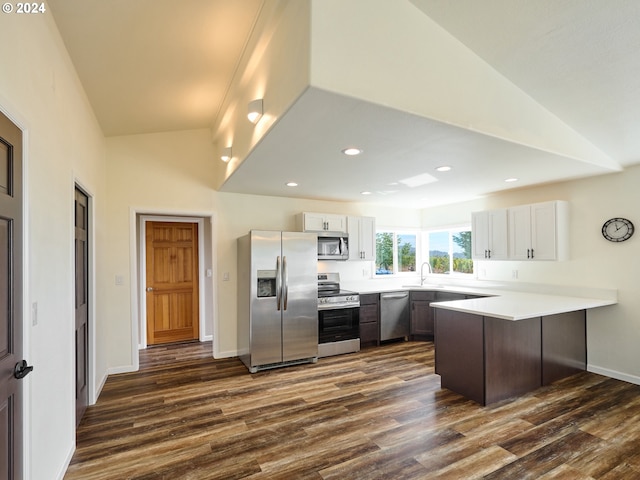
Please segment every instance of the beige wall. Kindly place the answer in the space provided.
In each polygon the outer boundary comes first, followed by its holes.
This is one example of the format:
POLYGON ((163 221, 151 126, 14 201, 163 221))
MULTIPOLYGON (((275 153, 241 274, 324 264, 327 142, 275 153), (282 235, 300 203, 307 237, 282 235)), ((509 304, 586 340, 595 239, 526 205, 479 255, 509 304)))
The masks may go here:
MULTIPOLYGON (((133 136, 112 137, 107 140, 108 164, 107 180, 109 201, 107 219, 109 227, 107 256, 110 260, 103 273, 107 283, 109 336, 108 363, 111 372, 130 369, 136 365, 138 338, 138 291, 136 261, 138 238, 136 234, 136 215, 147 214, 161 214, 173 216, 210 217, 214 214, 215 194, 212 189, 214 152, 209 129, 133 136), (122 276, 125 280, 124 285, 116 285, 115 276, 122 276)), ((211 297, 213 288, 212 279, 206 279, 205 292, 211 297)), ((211 252, 211 240, 207 246, 211 252)))
POLYGON ((422 222, 424 227, 437 226, 445 222, 469 222, 472 211, 554 200, 568 200, 570 207, 570 260, 561 262, 476 262, 476 272, 482 280, 512 281, 513 270, 518 272, 518 282, 527 282, 618 289, 619 305, 592 310, 588 316, 588 363, 591 370, 618 378, 640 383, 640 318, 640 297, 637 290, 640 285, 640 239, 637 234, 625 243, 617 244, 606 241, 601 234, 602 224, 611 217, 627 217, 640 229, 640 218, 637 207, 640 203, 640 165, 618 173, 501 193, 481 200, 423 211, 422 222))
POLYGON ((95 357, 91 359, 92 393, 106 373, 108 344, 103 312, 104 301, 101 271, 108 260, 104 254, 105 241, 106 177, 104 139, 65 50, 49 12, 35 15, 0 14, 0 57, 3 63, 0 78, 0 109, 17 123, 25 132, 25 209, 27 234, 25 240, 25 357, 35 369, 23 382, 26 395, 25 413, 26 479, 49 480, 62 477, 75 443, 75 371, 73 218, 74 182, 80 183, 92 197, 92 247, 96 253, 91 288, 98 294, 91 306, 90 335, 96 339, 95 357), (32 303, 37 303, 38 317, 37 325, 32 325, 30 315, 32 303))
MULTIPOLYGON (((214 164, 221 161, 216 158, 208 129, 170 133, 114 137, 108 139, 108 194, 110 199, 108 207, 108 256, 110 260, 104 272, 108 299, 109 349, 109 367, 111 372, 124 371, 135 367, 137 353, 131 332, 137 332, 138 316, 138 288, 134 280, 139 266, 132 254, 132 245, 136 245, 135 221, 132 225, 132 212, 174 215, 208 215, 214 219, 213 240, 205 244, 213 249, 212 262, 204 267, 213 269, 214 277, 206 292, 212 303, 212 315, 217 319, 213 330, 215 355, 219 357, 236 355, 236 239, 252 229, 283 230, 297 230, 296 216, 305 211, 376 216, 381 225, 392 227, 408 226, 418 228, 420 224, 419 210, 372 207, 362 204, 350 204, 215 192, 211 186, 214 181, 214 164), (123 286, 114 285, 116 274, 128 279, 123 286)), ((361 268, 354 268, 352 274, 362 277, 361 268)))
POLYGON ((222 148, 232 146, 233 159, 227 164, 217 162, 214 166, 216 173, 216 190, 234 172, 261 138, 278 120, 309 85, 309 32, 310 24, 309 1, 272 0, 263 4, 262 11, 231 86, 219 115, 212 124, 213 139, 215 146, 216 158, 220 158, 222 148), (264 115, 256 126, 247 120, 248 103, 256 99, 263 99, 264 115))

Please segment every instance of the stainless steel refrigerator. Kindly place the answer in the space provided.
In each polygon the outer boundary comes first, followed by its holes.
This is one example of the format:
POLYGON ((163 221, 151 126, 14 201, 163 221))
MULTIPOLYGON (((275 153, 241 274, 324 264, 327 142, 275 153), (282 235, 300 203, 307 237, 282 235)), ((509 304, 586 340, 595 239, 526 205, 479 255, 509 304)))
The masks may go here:
POLYGON ((239 356, 250 372, 255 373, 259 370, 306 362, 316 362, 318 353, 317 278, 317 235, 312 233, 251 230, 249 234, 238 239, 238 348, 239 356))

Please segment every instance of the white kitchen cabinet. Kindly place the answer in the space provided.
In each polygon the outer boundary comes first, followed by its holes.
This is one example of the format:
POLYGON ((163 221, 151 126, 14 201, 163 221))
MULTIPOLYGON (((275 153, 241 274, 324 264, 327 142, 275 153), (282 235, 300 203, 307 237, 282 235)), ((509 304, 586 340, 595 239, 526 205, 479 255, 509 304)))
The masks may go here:
POLYGON ((347 219, 346 215, 327 214, 319 213, 305 213, 307 212, 301 214, 301 231, 318 232, 326 231, 335 232, 347 232, 347 219))
POLYGON ((554 201, 508 208, 509 216, 509 258, 513 260, 563 260, 568 258, 568 203, 561 201, 554 201))
POLYGON ((476 260, 504 260, 508 259, 508 217, 506 209, 499 209, 472 213, 472 258, 476 260))
POLYGON ((370 261, 375 260, 375 217, 362 217, 348 216, 347 223, 349 238, 349 260, 366 260, 370 261))

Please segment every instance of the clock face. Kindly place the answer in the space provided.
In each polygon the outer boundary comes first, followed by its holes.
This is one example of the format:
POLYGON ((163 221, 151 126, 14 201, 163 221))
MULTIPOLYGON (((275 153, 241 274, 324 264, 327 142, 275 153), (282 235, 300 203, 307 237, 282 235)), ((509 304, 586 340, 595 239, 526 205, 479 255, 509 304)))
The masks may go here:
POLYGON ((630 220, 623 218, 612 218, 605 222, 602 228, 602 235, 608 240, 614 242, 622 242, 629 239, 634 234, 634 228, 633 224, 630 220))

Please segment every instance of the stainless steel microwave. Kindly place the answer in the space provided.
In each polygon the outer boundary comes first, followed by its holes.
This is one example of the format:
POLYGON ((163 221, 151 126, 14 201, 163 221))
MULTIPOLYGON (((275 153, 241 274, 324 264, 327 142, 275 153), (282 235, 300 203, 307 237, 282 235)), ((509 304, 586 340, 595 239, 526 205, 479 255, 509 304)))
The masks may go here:
POLYGON ((317 232, 318 260, 347 260, 349 256, 348 243, 348 234, 340 232, 317 232))

